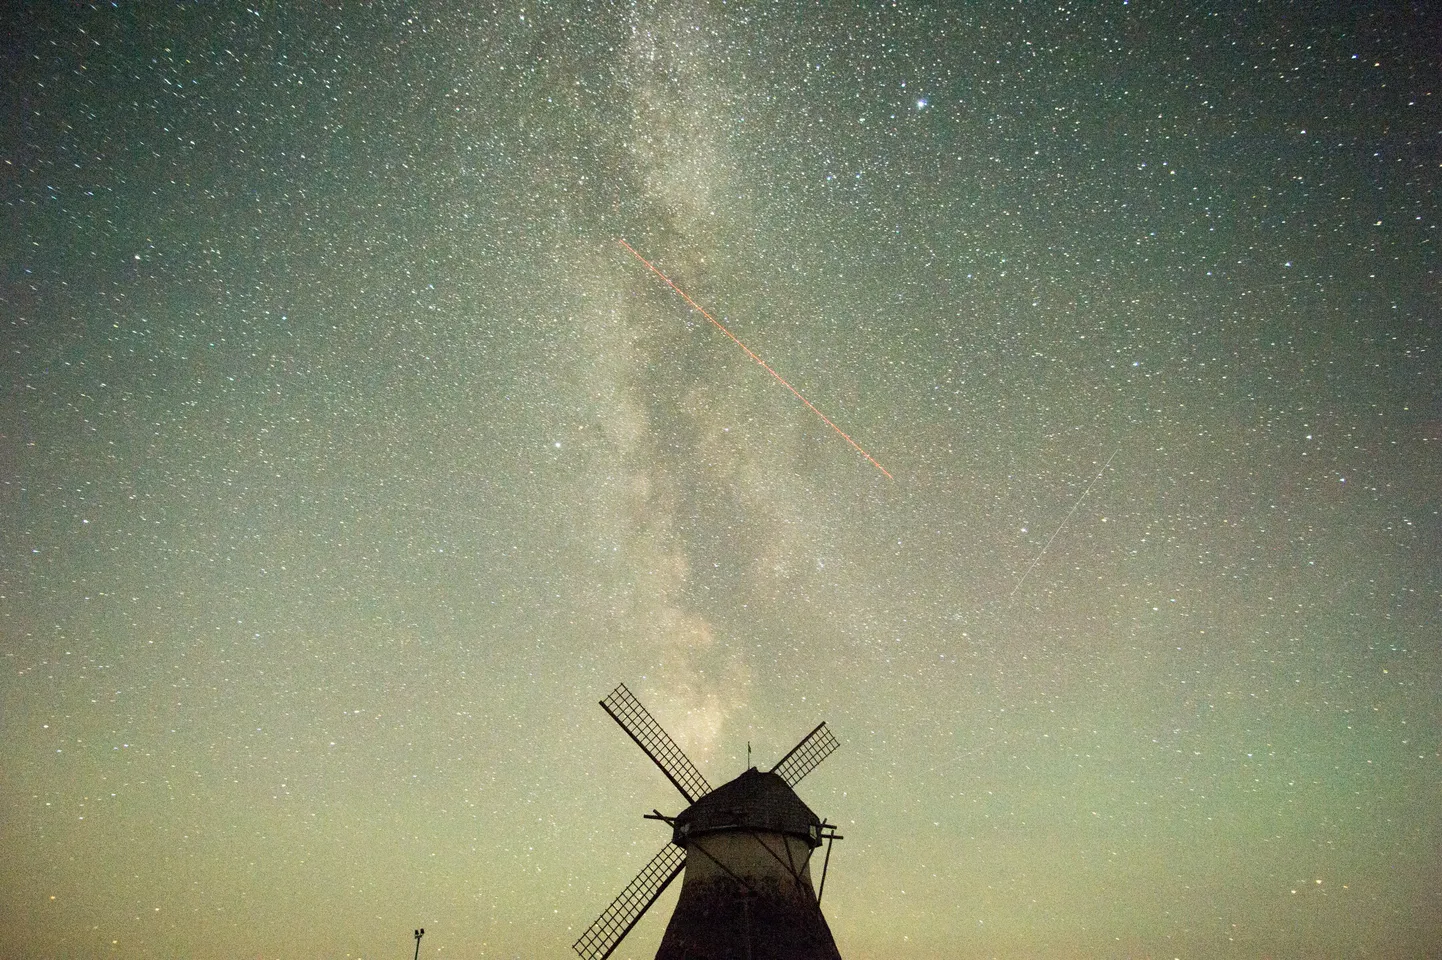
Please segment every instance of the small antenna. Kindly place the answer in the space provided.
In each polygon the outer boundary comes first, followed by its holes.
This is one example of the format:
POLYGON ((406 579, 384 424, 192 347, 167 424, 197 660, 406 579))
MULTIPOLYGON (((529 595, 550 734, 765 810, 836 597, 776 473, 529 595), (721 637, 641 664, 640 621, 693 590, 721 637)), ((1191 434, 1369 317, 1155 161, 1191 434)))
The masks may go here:
POLYGON ((747 761, 746 768, 747 770, 751 769, 751 756, 752 750, 750 740, 747 743, 747 761))
POLYGON ((420 928, 414 930, 414 936, 416 943, 415 956, 418 960, 419 945, 425 931, 424 928, 420 928))

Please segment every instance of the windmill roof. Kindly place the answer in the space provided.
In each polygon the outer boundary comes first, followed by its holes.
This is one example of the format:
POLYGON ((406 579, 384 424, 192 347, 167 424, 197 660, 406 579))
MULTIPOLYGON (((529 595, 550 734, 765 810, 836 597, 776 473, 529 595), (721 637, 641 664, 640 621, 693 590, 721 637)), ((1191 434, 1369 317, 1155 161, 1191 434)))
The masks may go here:
POLYGON ((794 835, 807 840, 814 847, 819 845, 818 833, 821 822, 779 775, 753 768, 701 798, 677 816, 674 822, 675 840, 683 845, 685 836, 712 831, 744 829, 794 835))

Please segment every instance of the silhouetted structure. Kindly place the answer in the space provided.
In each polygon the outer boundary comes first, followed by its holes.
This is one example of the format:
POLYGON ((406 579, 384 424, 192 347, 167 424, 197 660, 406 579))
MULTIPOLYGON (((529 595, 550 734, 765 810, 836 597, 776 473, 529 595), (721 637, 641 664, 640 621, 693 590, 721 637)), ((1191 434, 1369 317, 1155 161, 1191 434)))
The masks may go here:
POLYGON ((739 777, 714 790, 691 762, 623 684, 600 704, 682 793, 689 806, 673 818, 654 812, 646 817, 666 822, 672 829, 672 840, 651 860, 573 946, 583 960, 605 960, 677 875, 685 872, 681 893, 657 955, 657 960, 841 960, 819 905, 819 894, 812 884, 809 857, 826 840, 828 863, 831 842, 840 838, 833 826, 818 818, 791 789, 839 745, 822 722, 767 773, 749 767, 739 777))

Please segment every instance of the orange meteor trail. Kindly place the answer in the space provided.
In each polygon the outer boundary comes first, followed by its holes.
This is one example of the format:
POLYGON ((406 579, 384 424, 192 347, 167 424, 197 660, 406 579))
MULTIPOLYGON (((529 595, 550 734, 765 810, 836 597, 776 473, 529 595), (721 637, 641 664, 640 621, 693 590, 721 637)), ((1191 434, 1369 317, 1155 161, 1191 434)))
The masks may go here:
POLYGON ((618 242, 638 260, 654 273, 684 300, 691 307, 703 316, 814 413, 858 452, 868 460, 889 479, 895 479, 882 465, 801 394, 761 358, 747 347, 728 329, 713 317, 652 263, 641 255, 624 239, 618 238, 618 242))

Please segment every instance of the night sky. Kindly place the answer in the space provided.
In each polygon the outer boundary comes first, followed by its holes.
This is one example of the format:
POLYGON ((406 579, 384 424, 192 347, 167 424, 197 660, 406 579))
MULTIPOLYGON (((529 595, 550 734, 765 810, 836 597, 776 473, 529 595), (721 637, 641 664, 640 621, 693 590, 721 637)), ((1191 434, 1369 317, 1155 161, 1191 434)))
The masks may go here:
MULTIPOLYGON (((1442 177, 1442 19, 1426 4, 1222 4, 1222 13, 1120 0, 1099 5, 657 4, 34 4, 4 31, 0 264, 0 957, 371 958, 422 956, 568 958, 571 943, 669 837, 642 814, 684 803, 596 703, 625 681, 715 784, 780 756, 823 719, 843 744, 799 789, 840 830, 822 902, 845 958, 1419 956, 1442 944, 1442 344, 1438 251, 1442 177), (618 243, 623 237, 877 461, 878 469, 618 243)), ((671 890, 615 956, 648 958, 676 899, 671 890)))

